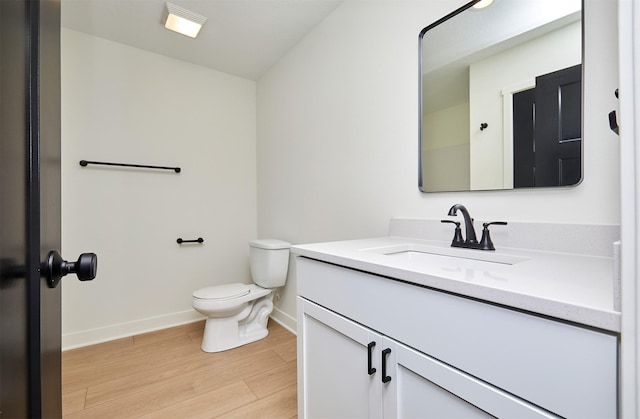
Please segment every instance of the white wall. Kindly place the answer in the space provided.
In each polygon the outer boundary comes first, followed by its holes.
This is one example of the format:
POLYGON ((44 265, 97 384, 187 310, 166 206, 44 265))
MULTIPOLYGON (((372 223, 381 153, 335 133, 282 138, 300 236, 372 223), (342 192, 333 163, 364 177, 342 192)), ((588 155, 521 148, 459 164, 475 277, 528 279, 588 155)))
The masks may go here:
POLYGON ((470 183, 469 102, 463 103, 423 115, 422 126, 422 154, 421 158, 423 190, 430 191, 465 191, 470 189, 470 183))
POLYGON ((62 29, 62 112, 63 256, 74 260, 80 252, 92 251, 98 255, 98 277, 92 282, 80 282, 68 276, 63 282, 63 346, 67 348, 185 322, 199 317, 191 307, 191 292, 200 287, 229 282, 250 282, 248 267, 248 241, 256 237, 256 135, 255 82, 77 32, 62 29), (165 171, 113 169, 93 166, 82 168, 78 163, 80 159, 182 167, 181 174, 165 171), (177 245, 177 237, 188 239, 204 237, 204 245, 177 245))
MULTIPOLYGON (((390 217, 443 219, 452 203, 464 203, 477 219, 541 222, 603 224, 619 224, 618 137, 609 130, 606 116, 617 104, 613 92, 617 86, 616 3, 603 0, 587 0, 585 76, 584 181, 576 187, 554 189, 424 194, 418 191, 418 34, 423 27, 463 4, 464 0, 396 1, 369 1, 347 0, 258 81, 257 153, 258 161, 258 235, 276 237, 295 243, 302 243, 386 235, 390 217)), ((292 273, 278 306, 283 312, 295 317, 295 277, 292 273)))

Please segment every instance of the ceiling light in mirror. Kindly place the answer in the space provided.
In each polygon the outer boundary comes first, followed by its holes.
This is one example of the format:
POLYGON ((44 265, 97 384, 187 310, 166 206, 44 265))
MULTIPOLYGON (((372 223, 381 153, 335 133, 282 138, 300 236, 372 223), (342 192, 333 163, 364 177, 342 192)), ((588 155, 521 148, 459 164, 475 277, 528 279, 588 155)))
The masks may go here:
POLYGON ((477 9, 481 9, 485 8, 489 6, 493 3, 494 0, 480 0, 480 1, 473 6, 473 7, 477 9))

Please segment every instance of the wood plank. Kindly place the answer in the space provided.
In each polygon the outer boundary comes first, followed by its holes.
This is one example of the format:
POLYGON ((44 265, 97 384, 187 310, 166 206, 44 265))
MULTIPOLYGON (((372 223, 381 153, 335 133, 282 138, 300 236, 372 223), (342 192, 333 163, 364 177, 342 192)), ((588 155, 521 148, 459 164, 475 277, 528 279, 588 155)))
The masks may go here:
POLYGON ((104 383, 89 387, 87 397, 86 406, 91 407, 112 400, 138 392, 145 391, 149 388, 154 389, 163 386, 176 377, 188 377, 204 372, 218 381, 229 380, 227 381, 238 380, 244 375, 250 375, 256 371, 264 371, 282 365, 281 359, 272 351, 261 351, 232 360, 228 357, 222 358, 211 357, 204 353, 188 359, 181 359, 168 365, 159 364, 154 368, 126 375, 104 383), (237 376, 230 373, 235 372, 237 376))
POLYGON ((192 342, 187 335, 183 334, 160 341, 153 345, 133 345, 129 347, 119 349, 91 357, 87 357, 83 359, 74 362, 68 361, 64 364, 68 372, 93 368, 97 365, 113 365, 136 358, 143 358, 153 353, 166 351, 185 346, 191 346, 192 342))
MULTIPOLYGON (((151 410, 162 408, 222 387, 239 380, 258 371, 265 371, 279 365, 283 361, 272 351, 258 353, 251 361, 244 359, 230 365, 221 365, 217 367, 193 371, 173 377, 136 389, 123 396, 102 404, 91 406, 91 402, 97 399, 92 396, 92 390, 90 387, 87 396, 87 407, 83 412, 97 418, 120 417, 132 417, 140 415, 151 410)), ((75 417, 71 413, 70 418, 75 417)))
POLYGON ((280 367, 271 369, 267 371, 255 375, 244 380, 258 398, 262 398, 292 385, 297 382, 297 368, 296 361, 292 361, 280 367))
POLYGON ((149 419, 172 419, 181 417, 192 419, 207 419, 230 411, 247 404, 258 399, 243 381, 239 381, 219 389, 208 392, 196 397, 184 400, 160 410, 157 410, 141 417, 149 419))
POLYGON ((201 320, 196 322, 190 323, 172 328, 164 329, 134 336, 134 345, 145 345, 154 343, 192 332, 204 331, 205 320, 201 320))
POLYGON ((285 362, 289 362, 297 360, 297 348, 295 336, 291 335, 292 338, 285 341, 273 347, 273 349, 285 362))
POLYGON ((63 392, 62 397, 62 409, 63 415, 74 412, 83 410, 85 407, 85 403, 87 390, 88 389, 84 388, 79 390, 70 392, 63 392))
POLYGON ((89 360, 99 358, 107 354, 111 354, 119 350, 129 348, 134 344, 133 336, 123 338, 102 343, 83 347, 62 352, 62 358, 63 362, 75 363, 89 360))
POLYGON ((295 416, 297 411, 297 389, 296 385, 291 385, 283 390, 234 410, 228 413, 218 416, 218 418, 228 419, 239 418, 245 419, 247 418, 258 419, 263 418, 267 419, 282 418, 289 418, 295 416))
POLYGON ((179 326, 115 340, 99 344, 71 350, 62 353, 63 362, 70 366, 78 365, 84 363, 91 363, 108 359, 115 359, 130 356, 135 353, 130 351, 144 351, 141 346, 175 338, 186 340, 183 335, 193 332, 202 334, 204 327, 204 321, 199 321, 179 326))
POLYGON ((80 386, 89 386, 113 379, 123 375, 144 371, 157 365, 166 363, 185 356, 199 352, 199 348, 193 345, 185 334, 153 347, 149 347, 141 351, 137 348, 132 350, 104 360, 75 365, 63 364, 63 370, 62 379, 63 385, 71 389, 76 389, 80 386))

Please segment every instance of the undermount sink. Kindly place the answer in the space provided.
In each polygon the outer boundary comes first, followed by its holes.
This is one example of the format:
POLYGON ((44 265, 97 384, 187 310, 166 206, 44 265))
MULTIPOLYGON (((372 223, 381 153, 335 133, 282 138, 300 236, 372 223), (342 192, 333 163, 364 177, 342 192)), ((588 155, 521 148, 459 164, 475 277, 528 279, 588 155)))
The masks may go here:
POLYGON ((528 260, 529 258, 511 254, 497 253, 493 251, 487 251, 435 246, 409 243, 363 249, 360 250, 384 255, 397 260, 416 261, 433 261, 430 257, 434 255, 457 258, 468 259, 500 264, 513 265, 528 260))

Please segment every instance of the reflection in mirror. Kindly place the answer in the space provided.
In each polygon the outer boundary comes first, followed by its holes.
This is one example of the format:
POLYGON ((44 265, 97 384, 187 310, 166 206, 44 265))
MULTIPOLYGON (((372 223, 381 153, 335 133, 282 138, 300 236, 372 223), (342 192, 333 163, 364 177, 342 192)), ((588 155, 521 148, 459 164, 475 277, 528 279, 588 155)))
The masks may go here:
POLYGON ((419 186, 423 192, 508 189, 526 187, 568 186, 578 184, 582 176, 582 0, 494 0, 490 7, 474 9, 475 0, 424 29, 420 34, 421 72, 420 170, 419 186))

